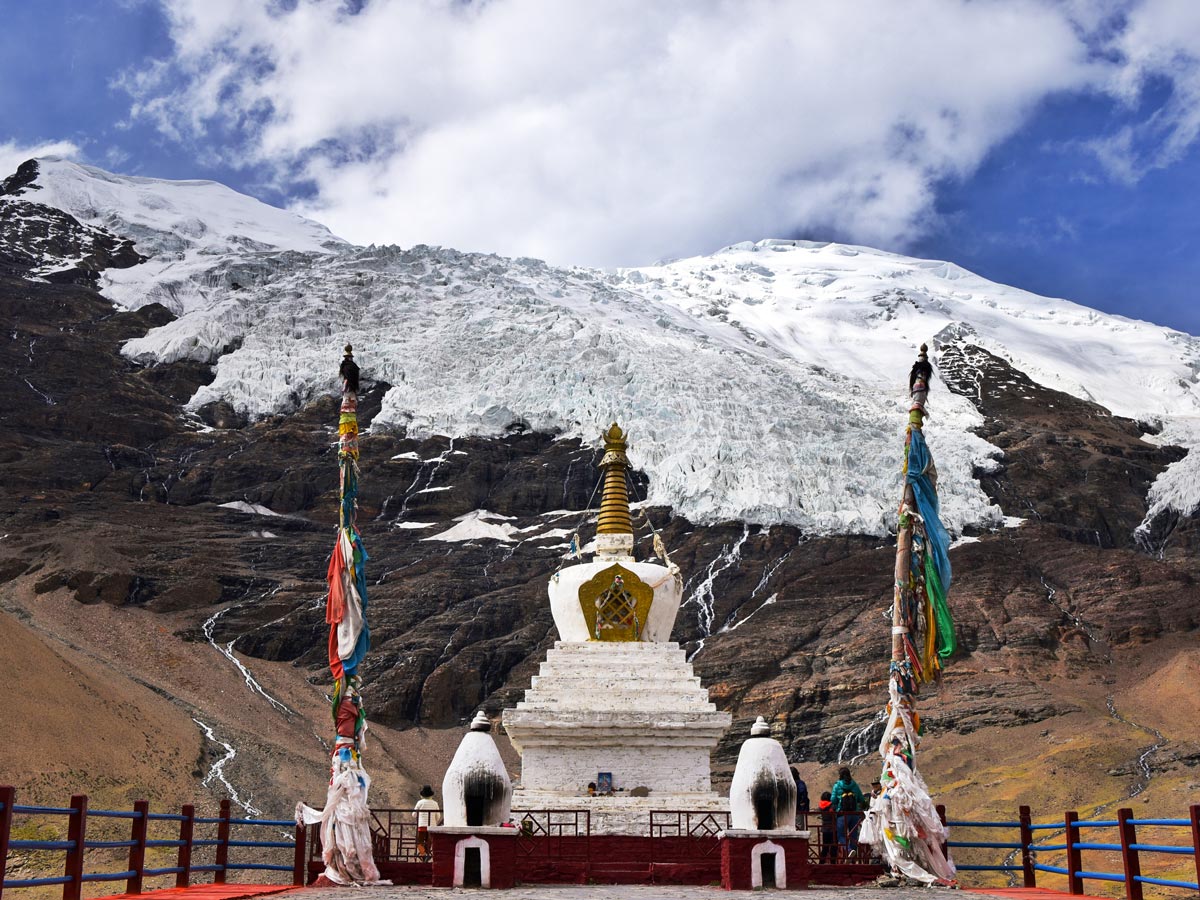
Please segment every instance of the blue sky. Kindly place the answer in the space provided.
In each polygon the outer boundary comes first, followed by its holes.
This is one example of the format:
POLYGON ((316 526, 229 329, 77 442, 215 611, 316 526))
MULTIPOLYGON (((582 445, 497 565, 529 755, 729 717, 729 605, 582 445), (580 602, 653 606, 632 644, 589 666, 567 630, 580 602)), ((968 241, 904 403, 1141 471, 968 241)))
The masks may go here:
POLYGON ((306 0, 271 6, 222 0, 8 0, 0 33, 0 162, 37 147, 73 145, 75 158, 119 172, 173 178, 213 178, 278 205, 294 205, 352 240, 436 243, 589 264, 630 265, 710 251, 732 241, 782 235, 836 238, 956 262, 994 280, 1200 334, 1200 229, 1193 201, 1199 194, 1200 20, 1182 0, 977 3, 922 0, 907 20, 885 21, 893 12, 881 1, 875 12, 888 39, 868 35, 833 4, 812 4, 802 21, 769 0, 741 5, 734 16, 727 4, 619 8, 509 0, 488 4, 337 3, 306 0))
POLYGON ((117 172, 175 179, 204 178, 219 180, 278 205, 287 201, 285 193, 265 191, 254 183, 254 175, 205 154, 202 147, 184 144, 163 135, 151 121, 131 117, 129 93, 116 86, 123 74, 153 59, 169 57, 172 47, 166 19, 157 5, 150 3, 120 3, 115 0, 39 0, 35 3, 5 2, 6 27, 0 30, 0 144, 10 141, 24 148, 66 139, 81 148, 80 160, 117 172))
POLYGON ((1101 310, 1149 320, 1200 335, 1200 222, 1195 199, 1200 196, 1200 147, 1194 147, 1180 161, 1149 173, 1132 185, 1111 177, 1091 155, 1072 144, 1085 137, 1103 134, 1132 114, 1107 100, 1070 96, 1048 103, 1017 134, 994 149, 980 168, 967 180, 942 186, 937 203, 941 225, 910 248, 915 255, 948 258, 990 279, 1016 285, 1043 295, 1067 298, 1101 310))

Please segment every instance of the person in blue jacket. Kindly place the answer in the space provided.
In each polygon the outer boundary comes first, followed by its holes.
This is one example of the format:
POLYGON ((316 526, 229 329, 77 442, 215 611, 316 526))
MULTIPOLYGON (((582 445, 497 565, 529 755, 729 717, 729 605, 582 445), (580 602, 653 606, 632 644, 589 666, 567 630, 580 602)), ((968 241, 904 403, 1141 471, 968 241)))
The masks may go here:
POLYGON ((857 848, 858 831, 863 817, 861 813, 867 807, 861 789, 853 779, 849 768, 843 766, 839 771, 839 777, 831 792, 831 804, 837 815, 837 836, 839 845, 846 847, 848 856, 853 854, 857 848))

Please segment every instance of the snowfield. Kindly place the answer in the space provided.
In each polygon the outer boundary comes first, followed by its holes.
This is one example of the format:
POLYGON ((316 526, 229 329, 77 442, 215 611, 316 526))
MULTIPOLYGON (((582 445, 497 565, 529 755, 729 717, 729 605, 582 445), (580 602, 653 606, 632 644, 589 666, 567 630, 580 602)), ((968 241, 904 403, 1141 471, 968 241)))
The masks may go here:
POLYGON ((318 223, 266 204, 213 181, 194 180, 180 181, 118 175, 62 159, 38 159, 37 190, 27 191, 22 198, 66 211, 81 222, 133 240, 138 251, 149 259, 134 269, 108 269, 102 275, 101 288, 105 296, 124 308, 136 308, 157 301, 177 314, 208 308, 214 299, 210 290, 212 273, 224 270, 228 262, 244 258, 248 263, 286 251, 321 254, 349 246, 318 223))
MULTIPOLYGON (((69 163, 44 162, 35 199, 134 240, 147 263, 105 274, 104 294, 126 308, 164 301, 180 318, 126 344, 124 353, 147 364, 189 358, 216 362, 216 379, 190 399, 192 408, 220 399, 253 416, 286 411, 335 389, 342 344, 351 343, 367 378, 391 384, 373 428, 403 429, 410 435, 502 434, 515 424, 598 442, 601 427, 616 419, 631 432, 631 460, 650 477, 650 502, 667 505, 696 522, 793 523, 813 533, 884 533, 894 526, 907 402, 907 375, 918 347, 964 339, 1006 359, 1038 382, 1164 429, 1157 439, 1193 448, 1200 444, 1200 338, 987 281, 950 263, 915 259, 861 247, 796 241, 745 242, 704 257, 611 272, 421 246, 359 248, 340 241, 320 226, 214 184, 126 178, 69 163)), ((951 394, 935 379, 926 433, 938 464, 945 524, 957 536, 967 526, 1002 528, 1006 520, 980 489, 971 471, 996 465, 1002 451, 970 433, 982 419, 968 398, 951 394)), ((1156 508, 1189 512, 1200 503, 1200 461, 1194 452, 1159 476, 1149 498, 1156 508)))

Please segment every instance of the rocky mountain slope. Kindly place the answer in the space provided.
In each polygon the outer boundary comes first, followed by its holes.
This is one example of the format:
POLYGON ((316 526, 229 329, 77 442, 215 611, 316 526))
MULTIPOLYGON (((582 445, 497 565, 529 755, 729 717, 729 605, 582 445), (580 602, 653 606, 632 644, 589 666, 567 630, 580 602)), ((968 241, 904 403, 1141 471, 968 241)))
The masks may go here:
MULTIPOLYGON (((48 685, 89 667, 120 684, 121 701, 88 712, 111 720, 122 703, 171 719, 172 746, 196 763, 158 765, 157 791, 172 798, 208 779, 222 758, 221 775, 257 808, 287 811, 305 782, 319 789, 325 731, 323 581, 336 496, 334 380, 342 342, 354 342, 364 373, 361 521, 370 555, 373 650, 363 666, 370 718, 381 730, 379 798, 403 804, 414 781, 438 779, 463 722, 481 706, 493 714, 518 699, 555 636, 543 587, 576 533, 588 541, 599 426, 615 416, 630 429, 640 477, 639 552, 648 556, 651 521, 687 578, 676 634, 715 700, 736 718, 713 763, 727 775, 752 717, 763 714, 817 784, 839 759, 866 761, 885 689, 894 516, 904 416, 902 384, 917 342, 929 340, 936 368, 929 439, 939 465, 947 521, 956 537, 952 602, 962 650, 927 699, 932 740, 926 772, 972 810, 1014 803, 1051 767, 1062 772, 1034 805, 1104 803, 1134 792, 1175 808, 1199 786, 1200 720, 1185 702, 1158 703, 1146 683, 1172 683, 1194 668, 1200 597, 1196 518, 1200 342, 1189 336, 995 285, 952 266, 835 245, 768 242, 656 267, 609 273, 428 248, 353 248, 305 221, 210 184, 129 179, 55 160, 27 164, 0 188, 0 363, 12 377, 0 400, 0 573, 7 651, 49 645, 66 661, 39 669, 48 685), (1023 762, 1002 778, 985 749, 1019 744, 1023 762)), ((38 730, 38 686, 31 684, 16 710, 47 772, 23 762, 6 776, 54 800, 97 773, 59 760, 56 731, 38 730)), ((132 769, 119 790, 136 794, 142 774, 132 769)))

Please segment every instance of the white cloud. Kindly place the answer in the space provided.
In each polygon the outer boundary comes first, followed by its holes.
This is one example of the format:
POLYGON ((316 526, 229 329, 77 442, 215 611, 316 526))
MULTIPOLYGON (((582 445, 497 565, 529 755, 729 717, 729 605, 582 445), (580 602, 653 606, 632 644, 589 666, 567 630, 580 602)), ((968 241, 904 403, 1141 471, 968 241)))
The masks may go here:
POLYGON ((75 157, 80 154, 80 148, 72 141, 63 141, 43 142, 31 145, 21 144, 11 140, 6 142, 0 142, 0 180, 14 173, 21 163, 33 158, 50 156, 75 157))
MULTIPOLYGON (((431 243, 587 264, 629 264, 706 251, 737 240, 803 233, 903 249, 928 224, 938 181, 967 175, 1050 94, 1080 90, 1137 91, 1137 74, 1124 83, 1113 72, 1159 71, 1153 6, 1172 6, 1170 0, 1147 1, 1124 34, 1125 64, 1096 52, 1094 33, 1120 4, 1026 0, 939 0, 827 2, 658 0, 435 2, 370 2, 356 15, 334 0, 299 0, 291 10, 238 0, 163 0, 177 53, 122 82, 135 98, 134 114, 152 118, 170 135, 240 134, 232 159, 275 166, 279 178, 310 181, 317 191, 301 210, 357 242, 431 243)), ((1181 109, 1175 134, 1187 141, 1181 109)))
POLYGON ((1114 40, 1113 49, 1121 55, 1122 65, 1116 70, 1109 90, 1131 107, 1136 107, 1156 79, 1170 87, 1164 102, 1141 122, 1122 127, 1114 134, 1089 142, 1088 146, 1112 176, 1127 183, 1134 183, 1152 170, 1164 168, 1181 160, 1200 134, 1200 4, 1194 0, 1145 0, 1130 10, 1126 26, 1114 40))

